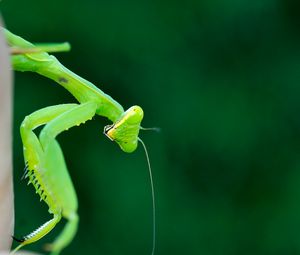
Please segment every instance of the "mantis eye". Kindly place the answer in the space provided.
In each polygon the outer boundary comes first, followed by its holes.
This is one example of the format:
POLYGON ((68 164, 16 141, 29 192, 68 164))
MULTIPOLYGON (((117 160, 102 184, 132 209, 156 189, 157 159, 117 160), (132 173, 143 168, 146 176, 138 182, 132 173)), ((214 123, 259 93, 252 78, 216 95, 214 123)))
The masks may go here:
POLYGON ((132 152, 137 148, 138 140, 138 136, 141 122, 143 118, 143 111, 141 107, 137 106, 132 106, 125 112, 123 114, 114 124, 105 126, 104 129, 104 134, 111 140, 116 142, 124 152, 128 152, 128 153, 132 152))
POLYGON ((104 134, 112 141, 114 141, 113 137, 111 136, 111 132, 108 132, 112 129, 113 129, 114 124, 110 125, 106 125, 104 128, 103 134, 104 134))

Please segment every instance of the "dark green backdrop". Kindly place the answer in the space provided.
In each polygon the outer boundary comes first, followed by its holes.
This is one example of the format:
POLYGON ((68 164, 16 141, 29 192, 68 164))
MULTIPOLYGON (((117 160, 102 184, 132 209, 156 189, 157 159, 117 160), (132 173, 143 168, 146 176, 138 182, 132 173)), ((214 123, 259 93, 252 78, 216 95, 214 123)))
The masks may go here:
MULTIPOLYGON (((160 126, 162 133, 145 132, 140 135, 148 146, 152 164, 157 198, 157 254, 188 255, 289 255, 300 254, 300 14, 300 3, 296 0, 227 1, 215 0, 158 1, 82 0, 51 1, 29 0, 25 1, 3 0, 0 6, 6 25, 12 31, 34 42, 69 41, 73 47, 71 52, 57 55, 62 62, 73 71, 93 82, 127 108, 134 104, 141 105, 145 112, 144 127, 160 126)), ((101 134, 108 121, 100 117, 58 136, 79 198, 80 225, 76 239, 62 254, 151 254, 151 198, 145 157, 141 148, 133 154, 126 154, 101 134)), ((20 181, 23 167, 22 149, 18 129, 24 116, 40 108, 61 103, 74 102, 72 96, 51 81, 32 73, 17 73, 15 77, 14 153, 16 206, 16 234, 21 235, 31 231, 50 218, 46 207, 34 194, 33 188, 20 181)), ((61 223, 49 237, 27 248, 40 250, 44 242, 49 242, 60 232, 61 223)))

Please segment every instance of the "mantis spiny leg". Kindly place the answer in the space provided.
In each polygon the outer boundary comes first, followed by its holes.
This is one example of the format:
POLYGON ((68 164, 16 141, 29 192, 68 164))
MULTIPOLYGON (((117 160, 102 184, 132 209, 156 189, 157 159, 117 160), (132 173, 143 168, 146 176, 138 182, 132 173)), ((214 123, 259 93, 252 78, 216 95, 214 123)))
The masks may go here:
POLYGON ((53 218, 34 231, 30 234, 20 239, 14 238, 17 241, 22 243, 12 252, 12 254, 22 247, 30 243, 37 241, 50 232, 61 219, 61 210, 52 207, 53 200, 46 190, 45 181, 45 164, 43 159, 44 155, 39 141, 33 130, 39 126, 45 124, 64 112, 74 108, 78 104, 62 104, 62 105, 46 107, 33 113, 26 117, 22 123, 20 128, 23 145, 25 164, 26 162, 26 171, 25 176, 29 178, 29 183, 33 184, 37 192, 41 196, 41 200, 44 200, 49 206, 49 212, 54 214, 53 218))
POLYGON ((96 104, 92 103, 86 103, 81 105, 73 104, 67 104, 47 107, 37 111, 26 117, 21 126, 21 134, 24 147, 24 155, 27 166, 27 172, 26 177, 30 178, 29 182, 33 183, 37 192, 41 197, 49 206, 49 212, 54 214, 54 219, 49 221, 37 230, 20 240, 15 239, 22 242, 16 250, 27 244, 38 240, 51 231, 60 219, 62 215, 69 220, 61 234, 52 245, 48 245, 48 249, 52 250, 54 254, 58 254, 73 238, 77 230, 78 218, 76 213, 77 207, 77 198, 70 178, 65 163, 62 152, 59 145, 55 139, 56 135, 68 128, 83 123, 94 116, 96 109, 96 104), (39 140, 33 131, 36 127, 48 123, 40 136, 45 138, 44 148, 41 144, 39 140), (49 134, 54 134, 54 136, 49 136, 49 134))

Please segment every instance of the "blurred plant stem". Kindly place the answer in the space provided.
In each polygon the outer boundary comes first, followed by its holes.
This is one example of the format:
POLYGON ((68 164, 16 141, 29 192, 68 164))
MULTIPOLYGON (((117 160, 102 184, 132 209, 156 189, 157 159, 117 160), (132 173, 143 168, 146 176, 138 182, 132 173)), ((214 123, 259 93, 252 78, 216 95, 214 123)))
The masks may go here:
MULTIPOLYGON (((14 209, 12 170, 13 170, 12 163, 12 75, 9 60, 9 52, 2 31, 0 31, 0 217, 0 250, 5 251, 10 250, 12 242, 11 234, 13 234, 14 222, 14 209)), ((0 20, 0 25, 2 28, 2 23, 0 20)))

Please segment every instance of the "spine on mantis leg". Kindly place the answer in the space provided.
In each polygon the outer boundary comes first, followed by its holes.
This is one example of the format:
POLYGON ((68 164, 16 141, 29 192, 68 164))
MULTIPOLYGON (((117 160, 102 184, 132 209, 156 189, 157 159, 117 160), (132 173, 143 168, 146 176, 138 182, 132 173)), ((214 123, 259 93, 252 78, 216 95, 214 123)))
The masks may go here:
MULTIPOLYGON (((13 69, 17 71, 29 71, 34 72, 51 79, 55 81, 65 88, 81 103, 93 101, 98 105, 96 113, 109 119, 114 122, 119 119, 124 112, 123 107, 111 97, 90 82, 77 75, 62 65, 54 56, 50 55, 46 52, 36 52, 32 53, 16 54, 11 57, 13 69)), ((31 49, 35 47, 35 45, 18 36, 17 36, 5 29, 4 32, 9 46, 31 49)))

